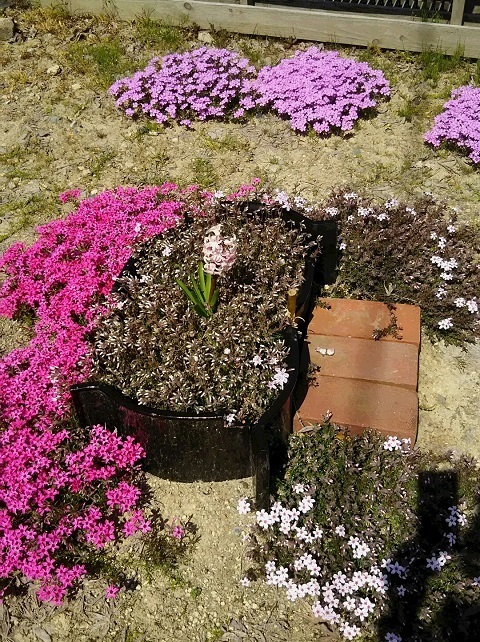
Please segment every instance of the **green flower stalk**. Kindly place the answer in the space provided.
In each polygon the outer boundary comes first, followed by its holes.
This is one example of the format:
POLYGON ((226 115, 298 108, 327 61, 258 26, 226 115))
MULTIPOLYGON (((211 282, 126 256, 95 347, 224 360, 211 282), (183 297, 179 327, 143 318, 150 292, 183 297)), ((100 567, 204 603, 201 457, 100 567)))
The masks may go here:
POLYGON ((216 288, 217 277, 225 273, 233 266, 236 257, 237 241, 234 237, 229 238, 221 236, 221 223, 209 229, 206 233, 204 240, 203 255, 204 263, 198 262, 198 279, 190 275, 191 290, 180 279, 174 279, 192 304, 195 311, 201 316, 207 318, 211 317, 218 304, 219 292, 216 288))

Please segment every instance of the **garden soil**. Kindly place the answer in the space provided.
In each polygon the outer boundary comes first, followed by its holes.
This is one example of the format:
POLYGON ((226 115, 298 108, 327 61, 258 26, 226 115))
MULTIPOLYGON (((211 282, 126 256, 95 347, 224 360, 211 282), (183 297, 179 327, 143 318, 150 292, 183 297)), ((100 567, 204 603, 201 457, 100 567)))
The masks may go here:
MULTIPOLYGON (((480 172, 457 152, 435 152, 423 144, 422 135, 458 80, 458 70, 442 75, 437 83, 424 79, 413 56, 374 53, 370 64, 382 66, 393 84, 391 101, 381 104, 375 115, 362 121, 352 135, 326 138, 294 135, 286 122, 269 115, 254 117, 242 124, 213 122, 195 125, 191 131, 175 126, 163 129, 127 119, 117 111, 106 90, 104 62, 89 58, 88 47, 114 41, 124 54, 131 71, 157 53, 154 46, 140 42, 135 25, 86 17, 66 20, 38 13, 16 15, 16 37, 0 46, 0 251, 17 241, 33 242, 37 225, 66 214, 69 207, 57 204, 57 193, 79 186, 87 196, 118 185, 142 185, 166 181, 191 182, 226 190, 258 176, 271 185, 318 201, 334 188, 345 185, 378 198, 397 197, 412 201, 426 191, 445 202, 446 217, 453 206, 462 220, 479 223, 480 172)), ((288 603, 279 591, 256 582, 246 589, 239 582, 248 566, 243 534, 252 517, 237 515, 236 506, 239 497, 252 495, 251 479, 214 483, 179 484, 149 477, 157 504, 165 516, 191 517, 197 528, 197 541, 174 575, 152 568, 139 569, 139 589, 124 592, 114 601, 104 601, 104 585, 90 580, 75 601, 60 609, 38 604, 33 594, 0 607, 2 639, 19 641, 78 642, 101 639, 122 642, 284 641, 297 642, 335 638, 324 624, 315 623, 306 605, 288 603)), ((462 350, 423 338, 420 359, 420 417, 418 445, 440 451, 447 449, 480 457, 479 395, 480 381, 480 346, 474 345, 462 350)), ((235 37, 228 45, 249 51, 271 63, 307 45, 235 37)), ((27 340, 27 333, 8 320, 0 320, 0 355, 27 340)), ((347 49, 348 56, 365 56, 361 50, 347 49)), ((468 64, 461 69, 463 81, 468 83, 468 64)), ((210 34, 199 34, 203 41, 213 38, 210 34)))

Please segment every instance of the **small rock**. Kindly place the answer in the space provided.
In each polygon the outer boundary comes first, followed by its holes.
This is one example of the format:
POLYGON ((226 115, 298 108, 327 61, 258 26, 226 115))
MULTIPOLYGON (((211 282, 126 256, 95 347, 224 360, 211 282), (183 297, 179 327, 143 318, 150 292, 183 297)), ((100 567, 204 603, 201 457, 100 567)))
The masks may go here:
POLYGON ((438 394, 437 396, 437 400, 438 404, 443 405, 441 406, 446 406, 446 404, 447 400, 445 396, 438 394))
POLYGON ((13 38, 14 32, 14 24, 12 18, 0 18, 0 41, 7 41, 13 38))
POLYGON ((83 86, 79 83, 74 83, 71 87, 71 88, 73 91, 77 91, 81 89, 82 87, 83 86))
POLYGON ((32 196, 36 195, 41 192, 41 188, 40 184, 38 180, 31 180, 24 185, 23 188, 24 195, 28 196, 32 196))
POLYGON ((213 44, 214 40, 211 34, 207 31, 200 31, 198 34, 197 39, 201 42, 208 44, 213 44))
POLYGON ((51 76, 55 76, 59 75, 62 71, 61 67, 57 64, 50 66, 47 70, 47 74, 51 76))
POLYGON ((44 642, 51 642, 51 637, 47 631, 43 628, 36 626, 33 630, 33 632, 37 638, 38 638, 44 642))

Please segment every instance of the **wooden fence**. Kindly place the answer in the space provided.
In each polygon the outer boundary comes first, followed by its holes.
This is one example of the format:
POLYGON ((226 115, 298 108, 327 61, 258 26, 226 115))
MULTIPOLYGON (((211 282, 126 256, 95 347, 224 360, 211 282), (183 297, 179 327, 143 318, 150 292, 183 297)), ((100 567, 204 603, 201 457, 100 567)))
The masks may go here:
MULTIPOLYGON (((359 13, 295 8, 285 8, 281 6, 255 6, 254 0, 239 0, 240 3, 199 1, 195 0, 69 0, 72 11, 98 13, 115 10, 121 19, 133 19, 147 11, 152 18, 166 20, 173 24, 184 24, 187 20, 203 29, 215 28, 239 33, 363 46, 372 45, 387 49, 417 51, 433 48, 452 55, 459 47, 463 48, 465 57, 480 58, 480 24, 463 24, 465 0, 453 0, 449 22, 427 22, 408 16, 386 16, 359 13)), ((40 0, 44 4, 51 4, 51 0, 40 0)))

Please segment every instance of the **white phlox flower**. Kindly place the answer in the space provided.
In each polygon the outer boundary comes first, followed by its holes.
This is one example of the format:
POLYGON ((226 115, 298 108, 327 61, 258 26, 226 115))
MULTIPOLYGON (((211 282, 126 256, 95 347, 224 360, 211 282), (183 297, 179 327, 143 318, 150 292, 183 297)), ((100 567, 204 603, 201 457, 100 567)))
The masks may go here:
POLYGON ((447 318, 439 321, 438 324, 439 329, 446 330, 447 330, 453 327, 452 317, 447 318))
POLYGON ((245 497, 243 497, 238 500, 237 506, 237 510, 239 514, 247 514, 252 511, 251 510, 251 506, 249 500, 245 497))
POLYGON ((302 513, 304 514, 310 511, 313 507, 315 503, 315 499, 314 499, 309 495, 305 495, 298 505, 298 510, 302 513))

